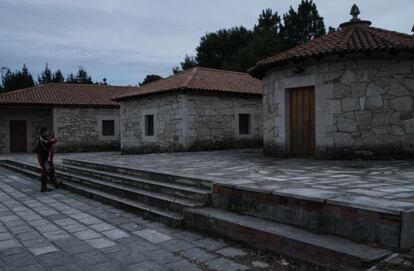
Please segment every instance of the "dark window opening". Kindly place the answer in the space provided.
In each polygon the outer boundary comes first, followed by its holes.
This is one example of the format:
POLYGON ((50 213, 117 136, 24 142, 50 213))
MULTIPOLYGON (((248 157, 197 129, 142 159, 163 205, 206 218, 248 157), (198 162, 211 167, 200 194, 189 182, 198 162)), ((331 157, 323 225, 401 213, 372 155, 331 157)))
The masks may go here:
POLYGON ((148 136, 154 136, 154 115, 146 115, 145 118, 145 135, 148 136))
POLYGON ((105 136, 114 136, 115 134, 115 121, 113 120, 103 120, 102 123, 102 135, 105 136))
POLYGON ((239 114, 239 134, 242 135, 249 135, 250 133, 250 114, 239 114))

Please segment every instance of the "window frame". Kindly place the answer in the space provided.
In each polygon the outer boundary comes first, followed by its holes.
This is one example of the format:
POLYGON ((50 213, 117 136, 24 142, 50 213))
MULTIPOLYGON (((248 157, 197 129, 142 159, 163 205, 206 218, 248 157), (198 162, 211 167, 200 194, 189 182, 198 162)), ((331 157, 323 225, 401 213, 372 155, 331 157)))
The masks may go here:
POLYGON ((147 114, 149 115, 144 115, 144 132, 146 137, 150 137, 155 135, 154 119, 154 115, 152 114, 147 114))
POLYGON ((118 117, 109 115, 107 116, 101 115, 103 116, 97 116, 97 122, 98 122, 97 126, 98 140, 101 141, 115 141, 120 140, 119 120, 119 118, 118 117), (114 125, 114 134, 112 135, 104 135, 103 132, 103 122, 105 121, 113 121, 114 125))
POLYGON ((115 125, 115 120, 103 119, 101 121, 101 133, 103 137, 110 137, 115 136, 116 132, 115 125), (112 128, 111 126, 112 130, 111 129, 112 133, 108 134, 105 133, 105 122, 107 122, 108 124, 108 122, 112 123, 112 128))
POLYGON ((255 132, 256 126, 256 122, 255 118, 256 110, 255 110, 251 108, 236 108, 234 112, 235 114, 235 120, 234 118, 235 124, 234 126, 235 130, 235 134, 236 138, 243 139, 253 138, 255 136, 256 130, 255 132), (240 134, 240 115, 244 115, 243 114, 249 115, 249 134, 240 134))
POLYGON ((238 116, 238 134, 241 136, 247 136, 251 135, 251 114, 247 113, 239 113, 238 116), (243 127, 241 126, 242 122, 242 115, 243 117, 246 116, 247 118, 247 127, 243 127), (248 133, 242 133, 242 128, 246 128, 247 132, 248 133))
POLYGON ((158 125, 157 110, 158 109, 145 109, 141 110, 141 122, 140 126, 142 138, 143 143, 144 142, 156 142, 157 138, 158 125), (153 115, 153 135, 147 135, 147 126, 146 122, 149 115, 153 115))

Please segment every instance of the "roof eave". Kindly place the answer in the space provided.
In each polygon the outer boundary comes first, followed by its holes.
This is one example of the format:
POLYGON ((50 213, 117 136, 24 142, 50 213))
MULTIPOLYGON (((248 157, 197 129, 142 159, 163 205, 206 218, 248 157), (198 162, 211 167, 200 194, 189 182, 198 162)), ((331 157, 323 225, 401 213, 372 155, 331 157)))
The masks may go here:
POLYGON ((175 89, 171 89, 167 90, 148 93, 139 94, 128 96, 122 97, 118 97, 114 99, 115 101, 120 102, 131 99, 144 97, 153 96, 164 94, 175 94, 178 92, 187 92, 185 93, 192 92, 203 91, 206 93, 225 94, 237 95, 248 96, 260 96, 264 95, 262 93, 248 92, 244 92, 225 90, 217 90, 205 89, 183 88, 179 88, 175 89))

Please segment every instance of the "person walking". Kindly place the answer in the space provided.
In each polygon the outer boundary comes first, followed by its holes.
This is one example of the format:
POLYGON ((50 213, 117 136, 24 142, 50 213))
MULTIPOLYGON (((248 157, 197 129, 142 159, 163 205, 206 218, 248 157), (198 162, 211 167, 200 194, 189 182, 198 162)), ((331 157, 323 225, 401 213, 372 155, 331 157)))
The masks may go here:
POLYGON ((55 146, 56 142, 57 144, 57 139, 55 134, 56 133, 52 132, 49 142, 50 142, 50 148, 48 162, 49 168, 48 172, 49 178, 53 185, 54 185, 55 189, 57 189, 62 185, 62 181, 58 181, 55 175, 54 159, 55 151, 56 153, 55 146))
MULTIPOLYGON (((57 143, 57 138, 49 138, 48 133, 48 129, 43 126, 40 130, 40 135, 36 140, 34 144, 34 152, 37 153, 37 157, 41 170, 41 174, 40 178, 41 182, 41 192, 48 192, 52 190, 47 187, 47 181, 48 177, 53 182, 57 180, 54 176, 54 169, 53 172, 49 162, 49 158, 51 153, 52 146, 57 143)), ((53 160, 52 164, 53 166, 53 160)), ((53 155, 52 158, 53 159, 53 155)))

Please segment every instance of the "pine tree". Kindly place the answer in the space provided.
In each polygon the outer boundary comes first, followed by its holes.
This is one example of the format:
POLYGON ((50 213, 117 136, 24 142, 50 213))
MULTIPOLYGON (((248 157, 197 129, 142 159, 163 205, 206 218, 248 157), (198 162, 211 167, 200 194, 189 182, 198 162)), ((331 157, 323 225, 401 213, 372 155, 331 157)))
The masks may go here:
POLYGON ((52 77, 51 82, 56 83, 64 83, 65 81, 65 79, 61 71, 60 70, 59 68, 55 73, 53 73, 52 77))
POLYGON ((281 19, 277 12, 273 13, 272 9, 266 9, 261 12, 263 13, 259 15, 258 24, 254 26, 254 32, 270 31, 276 33, 274 34, 278 34, 281 21, 281 19))
POLYGON ((86 70, 82 67, 81 66, 75 76, 73 73, 71 73, 69 74, 66 79, 66 83, 83 84, 93 84, 93 82, 91 76, 89 76, 86 70))
POLYGON ((216 32, 208 33, 202 37, 196 50, 196 56, 192 57, 186 56, 183 62, 178 66, 173 68, 174 74, 184 69, 183 66, 188 67, 195 65, 203 67, 241 71, 245 72, 250 67, 254 65, 259 60, 326 34, 324 19, 319 14, 316 5, 312 0, 302 0, 295 11, 291 6, 289 11, 283 15, 283 23, 277 12, 273 13, 272 9, 267 9, 263 10, 258 19, 258 23, 254 26, 253 30, 249 30, 242 26, 228 29, 221 29, 216 32))
POLYGON ((34 86, 34 81, 32 76, 28 70, 25 64, 24 63, 22 70, 17 70, 13 72, 12 72, 8 69, 3 78, 2 82, 3 88, 3 92, 6 92, 21 89, 30 87, 34 86))
POLYGON ((77 73, 76 78, 77 83, 82 84, 93 84, 93 82, 91 78, 83 67, 80 67, 77 73))
POLYGON ((194 56, 190 56, 186 55, 184 59, 184 61, 180 62, 180 67, 173 67, 173 69, 172 70, 174 74, 176 74, 182 71, 198 66, 197 60, 196 60, 194 56))
POLYGON ((52 82, 52 73, 48 66, 47 62, 45 68, 43 71, 39 77, 38 75, 38 80, 37 78, 39 84, 46 84, 52 82))
POLYGON ((312 39, 317 38, 326 34, 326 31, 323 17, 320 16, 317 10, 316 4, 311 0, 302 0, 298 7, 296 12, 291 6, 287 14, 283 15, 283 20, 284 24, 281 27, 281 32, 289 48, 302 44, 312 39))

